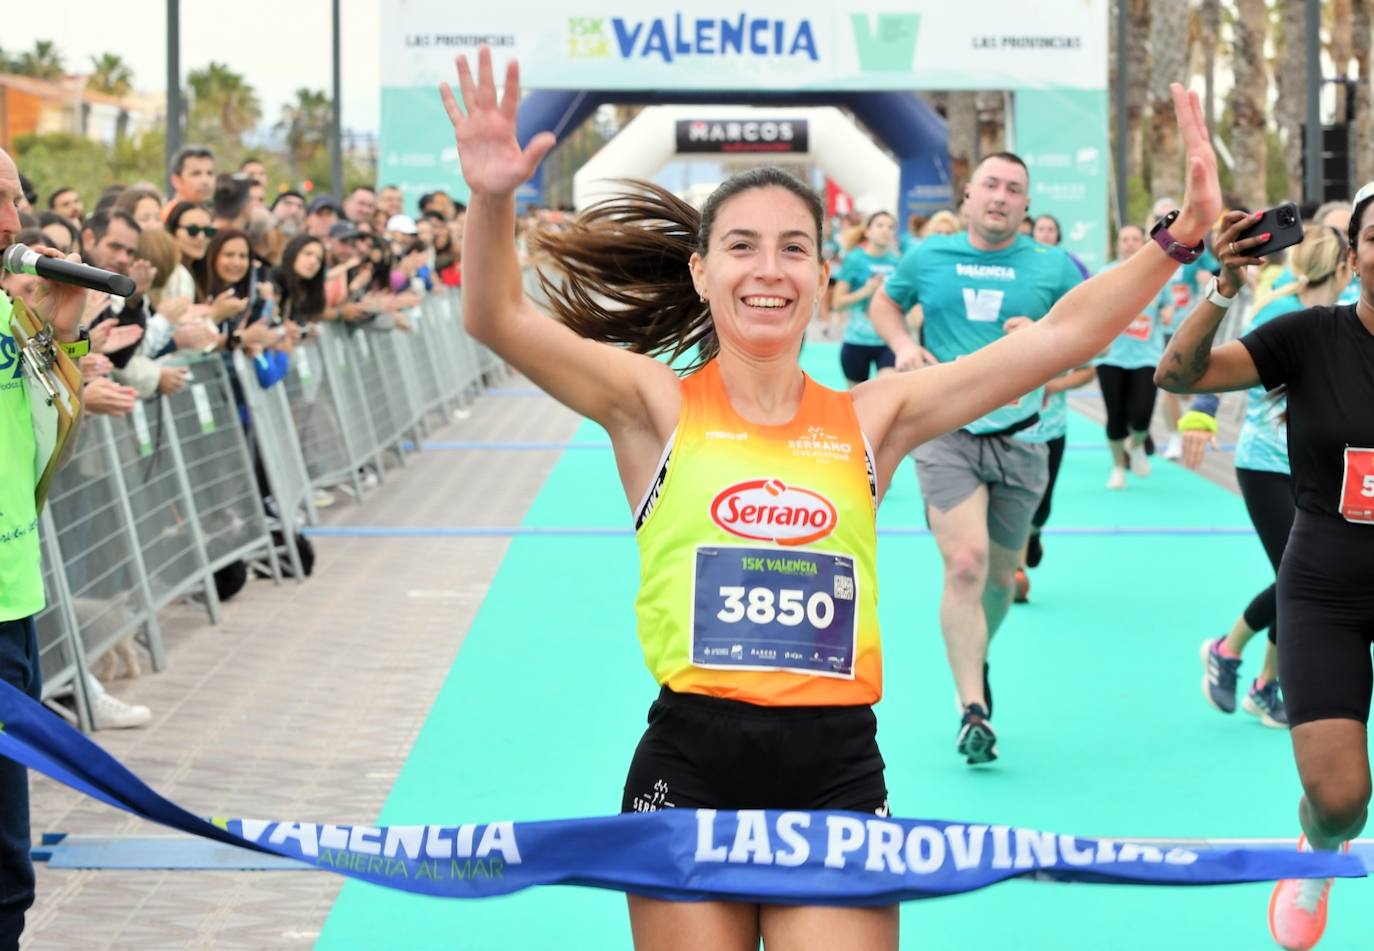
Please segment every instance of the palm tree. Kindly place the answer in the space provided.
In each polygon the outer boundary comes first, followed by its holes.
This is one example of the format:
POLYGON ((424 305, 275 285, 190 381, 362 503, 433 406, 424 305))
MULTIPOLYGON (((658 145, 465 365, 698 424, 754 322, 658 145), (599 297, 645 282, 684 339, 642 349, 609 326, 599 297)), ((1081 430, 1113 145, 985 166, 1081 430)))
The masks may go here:
POLYGON ((87 89, 119 97, 127 95, 133 89, 133 72, 120 55, 106 52, 99 57, 91 57, 93 70, 87 81, 87 89))
POLYGON ((281 120, 274 127, 275 131, 284 134, 293 171, 297 174, 308 165, 327 147, 329 130, 332 125, 333 106, 331 100, 323 91, 301 88, 296 91, 296 101, 283 107, 281 120))
POLYGON ((1203 60, 1204 87, 1205 91, 1203 103, 1206 123, 1209 130, 1214 130, 1216 126, 1215 103, 1215 90, 1216 56, 1220 38, 1221 22, 1221 0, 1202 0, 1200 15, 1200 43, 1203 60))
POLYGON ((1183 185, 1183 159, 1180 140, 1169 87, 1172 82, 1187 82, 1189 26, 1188 0, 1153 0, 1149 33, 1151 64, 1148 88, 1151 110, 1149 137, 1149 152, 1151 156, 1151 188, 1155 199, 1168 196, 1181 201, 1183 185))
POLYGON ((1267 203, 1266 184, 1267 150, 1266 130, 1268 87, 1267 61, 1264 53, 1268 24, 1266 0, 1237 0, 1237 15, 1233 25, 1233 67, 1236 81, 1231 93, 1233 125, 1230 144, 1233 157, 1234 189, 1241 203, 1250 208, 1261 208, 1267 203))
POLYGON ((217 129, 220 135, 236 142, 261 119, 261 105, 252 86, 240 75, 231 71, 227 65, 212 61, 206 68, 188 73, 188 83, 193 94, 190 114, 191 124, 206 130, 217 129))
POLYGON ((1128 139, 1128 179, 1144 182, 1143 143, 1142 126, 1146 108, 1146 93, 1150 67, 1149 47, 1151 18, 1149 0, 1118 0, 1127 4, 1128 28, 1128 47, 1125 56, 1129 80, 1127 95, 1127 114, 1125 123, 1128 139))
MULTIPOLYGON (((1325 24, 1325 32, 1328 37, 1327 50, 1334 67, 1334 74, 1337 79, 1347 77, 1352 54, 1352 43, 1353 37, 1349 26, 1353 18, 1352 0, 1332 0, 1329 8, 1329 20, 1325 24)), ((1347 107, 1345 85, 1337 85, 1336 90, 1336 115, 1339 121, 1344 121, 1347 107)))
POLYGON ((1374 25, 1371 21, 1371 4, 1374 0, 1352 0, 1353 43, 1352 50, 1360 80, 1355 87, 1355 127, 1353 131, 1352 147, 1357 185, 1374 179, 1374 117, 1371 113, 1371 91, 1369 79, 1371 64, 1371 29, 1374 25))
POLYGON ((1303 196, 1303 177, 1302 160, 1304 148, 1302 130, 1306 117, 1306 97, 1307 93, 1304 0, 1279 0, 1280 23, 1278 28, 1276 74, 1278 94, 1275 112, 1288 175, 1290 200, 1301 201, 1303 196))
POLYGON ((37 40, 33 50, 23 53, 12 65, 16 73, 40 79, 52 80, 62 78, 65 74, 61 56, 52 40, 37 40))

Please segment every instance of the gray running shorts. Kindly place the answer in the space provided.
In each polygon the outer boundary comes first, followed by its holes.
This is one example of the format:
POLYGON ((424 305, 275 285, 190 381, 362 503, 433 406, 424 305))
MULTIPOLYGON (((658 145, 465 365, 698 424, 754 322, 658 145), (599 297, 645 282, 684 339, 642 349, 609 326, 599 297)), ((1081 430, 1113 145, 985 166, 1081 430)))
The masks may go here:
POLYGON ((1007 435, 975 436, 963 430, 957 430, 921 445, 913 452, 920 490, 926 505, 945 513, 967 499, 981 486, 988 487, 988 530, 991 541, 1007 549, 1019 550, 1028 537, 1031 521, 1048 485, 1048 446, 1042 443, 1028 443, 1007 435))

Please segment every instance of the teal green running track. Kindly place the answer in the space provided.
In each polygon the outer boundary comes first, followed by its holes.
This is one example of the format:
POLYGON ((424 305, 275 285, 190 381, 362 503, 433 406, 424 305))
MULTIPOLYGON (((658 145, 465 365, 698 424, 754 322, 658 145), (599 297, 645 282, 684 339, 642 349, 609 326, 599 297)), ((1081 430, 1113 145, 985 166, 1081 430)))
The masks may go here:
MULTIPOLYGON (((1295 837, 1299 789, 1287 736, 1241 713, 1227 717, 1207 707, 1200 692, 1199 644, 1224 632, 1272 574, 1257 539, 1244 534, 1045 535, 1045 562, 1032 573, 1031 603, 1015 606, 990 652, 1001 760, 972 769, 953 750, 959 717, 937 620, 942 568, 929 537, 885 536, 880 540, 879 581, 886 678, 878 716, 893 813, 900 816, 1006 823, 1082 835, 1189 837, 1295 837)), ((639 564, 632 537, 515 537, 378 820, 386 824, 548 819, 610 814, 618 809, 624 775, 657 688, 642 663, 634 633, 633 601, 639 564)), ((972 894, 904 905, 901 947, 926 951, 1154 951, 1164 948, 1251 951, 1271 946, 1266 921, 1269 885, 1185 889, 1014 882, 972 894)), ((614 949, 631 947, 624 898, 618 893, 559 887, 472 902, 432 899, 350 882, 343 887, 316 947, 322 949, 614 949)), ((1232 529, 1249 525, 1239 498, 1163 460, 1122 492, 1107 492, 1108 456, 1105 447, 1067 455, 1049 527, 1232 529)), ((624 527, 630 518, 610 452, 565 452, 526 516, 525 526, 624 527)), ((1370 947, 1374 926, 1367 882, 1337 883, 1323 951, 1370 947)), ((880 514, 880 527, 922 527, 920 500, 909 464, 898 473, 880 514)), ((835 345, 807 344, 803 365, 826 384, 837 383, 835 345)), ((1101 440, 1101 428, 1071 413, 1070 443, 1101 440)), ((1242 683, 1257 673, 1263 644, 1257 638, 1246 655, 1242 683)), ((600 442, 606 435, 587 423, 574 438, 600 442)))

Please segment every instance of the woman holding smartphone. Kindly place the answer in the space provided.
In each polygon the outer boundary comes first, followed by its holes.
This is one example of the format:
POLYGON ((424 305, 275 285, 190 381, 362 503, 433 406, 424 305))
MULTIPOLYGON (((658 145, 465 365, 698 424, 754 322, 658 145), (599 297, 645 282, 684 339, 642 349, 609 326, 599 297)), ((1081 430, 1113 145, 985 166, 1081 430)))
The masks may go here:
MULTIPOLYGON (((1235 452, 1235 475, 1250 518, 1277 573, 1296 514, 1288 450, 1286 399, 1279 393, 1270 393, 1261 385, 1247 391, 1244 420, 1235 452)), ((1252 600, 1227 635, 1203 642, 1203 696, 1212 707, 1226 714, 1235 711, 1241 652, 1258 631, 1268 630, 1268 642, 1261 670, 1251 684, 1241 707, 1268 727, 1287 727, 1288 721, 1279 690, 1276 585, 1271 583, 1252 600)), ((1253 330, 1284 314, 1337 304, 1351 276, 1346 237, 1331 227, 1310 224, 1303 230, 1303 241, 1288 257, 1296 280, 1261 301, 1247 330, 1253 330)), ((1201 444, 1213 439, 1215 404, 1203 405, 1198 397, 1189 416, 1184 418, 1184 465, 1194 469, 1201 460, 1201 444), (1197 429, 1185 428, 1190 422, 1203 425, 1197 429)), ((1232 264, 1235 259, 1228 247, 1221 249, 1222 272, 1218 275, 1218 294, 1233 298, 1242 279, 1232 264)))
MULTIPOLYGON (((1288 416, 1287 446, 1297 515, 1277 574, 1277 618, 1281 633, 1278 661, 1296 763, 1304 792, 1299 805, 1300 849, 1342 850, 1365 826, 1371 791, 1367 728, 1374 677, 1369 653, 1374 634, 1374 411, 1374 189, 1372 182, 1357 193, 1349 230, 1347 260, 1360 279, 1361 291, 1357 305, 1310 307, 1280 316, 1213 350, 1212 343, 1230 300, 1222 291, 1238 285, 1231 277, 1223 287, 1218 279, 1171 340, 1156 375, 1156 383, 1174 393, 1207 393, 1263 387, 1267 391, 1285 388, 1288 416)), ((1284 880, 1274 888, 1269 909, 1270 932, 1287 949, 1312 949, 1324 931, 1331 880, 1284 880)), ((1215 227, 1214 248, 1228 256, 1231 269, 1264 263, 1249 253, 1270 236, 1241 237, 1261 216, 1229 211, 1215 227)))

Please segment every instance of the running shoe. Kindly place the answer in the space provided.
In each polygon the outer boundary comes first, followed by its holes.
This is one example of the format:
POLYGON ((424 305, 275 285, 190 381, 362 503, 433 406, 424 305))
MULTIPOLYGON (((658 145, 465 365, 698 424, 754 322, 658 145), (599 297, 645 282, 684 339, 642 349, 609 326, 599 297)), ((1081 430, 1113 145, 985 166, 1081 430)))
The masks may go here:
POLYGON ((1129 454, 1129 458, 1130 470, 1133 475, 1143 478, 1149 476, 1151 472, 1151 466, 1146 453, 1141 449, 1138 448, 1129 454))
POLYGON ((1027 603, 1030 584, 1026 571, 1022 568, 1017 568, 1014 577, 1014 603, 1027 603))
POLYGON ((1120 490, 1126 488, 1126 468, 1119 466, 1114 466, 1106 486, 1110 490, 1120 490))
MULTIPOLYGON (((1269 927, 1274 941, 1287 951, 1307 951, 1317 945, 1323 935, 1327 919, 1329 895, 1334 879, 1321 879, 1287 879, 1279 881, 1272 892, 1269 908, 1269 927)), ((1299 851, 1309 851, 1305 835, 1298 842, 1299 851)), ((1349 852, 1349 842, 1343 845, 1343 851, 1349 852)))
POLYGON ((990 722, 989 713, 979 704, 970 704, 965 707, 958 736, 957 747, 958 752, 965 757, 968 764, 975 765, 991 762, 997 759, 996 736, 990 722))
POLYGON ((1162 454, 1165 459, 1177 461, 1181 459, 1183 450, 1181 434, 1175 433, 1171 435, 1162 454))
POLYGON ((1202 693, 1212 707, 1221 712, 1229 714, 1235 712, 1238 671, 1241 662, 1240 658, 1228 658, 1220 653, 1219 648, 1226 638, 1220 637, 1213 640, 1204 641, 1201 650, 1201 658, 1204 668, 1204 676, 1202 680, 1202 693))
POLYGON ((1262 724, 1267 727, 1279 729, 1287 728, 1288 720, 1277 680, 1271 680, 1261 689, 1256 679, 1252 684, 1242 704, 1242 708, 1248 713, 1259 718, 1262 724))
POLYGON ((1036 568, 1041 562, 1043 558, 1043 546, 1041 540, 1041 535, 1039 531, 1035 531, 1029 536, 1026 559, 1028 568, 1036 568))

